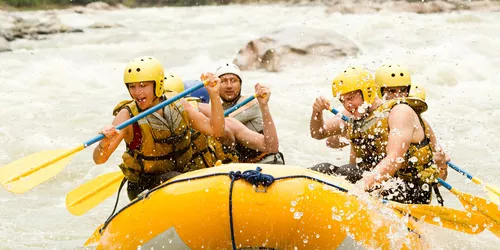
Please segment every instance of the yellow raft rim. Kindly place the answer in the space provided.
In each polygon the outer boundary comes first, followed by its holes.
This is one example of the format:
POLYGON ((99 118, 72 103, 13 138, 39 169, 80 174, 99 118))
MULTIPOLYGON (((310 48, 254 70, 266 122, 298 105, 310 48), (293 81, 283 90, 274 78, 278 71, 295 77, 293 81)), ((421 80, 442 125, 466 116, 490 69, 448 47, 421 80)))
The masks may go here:
POLYGON ((268 249, 333 249, 351 245, 385 249, 428 249, 429 245, 413 219, 405 217, 377 201, 369 198, 361 198, 346 192, 352 186, 342 178, 328 176, 299 166, 255 164, 229 164, 211 168, 198 170, 180 175, 146 193, 123 208, 97 229, 84 245, 97 245, 97 249, 249 249, 253 248, 268 249), (258 184, 254 186, 245 179, 258 184))

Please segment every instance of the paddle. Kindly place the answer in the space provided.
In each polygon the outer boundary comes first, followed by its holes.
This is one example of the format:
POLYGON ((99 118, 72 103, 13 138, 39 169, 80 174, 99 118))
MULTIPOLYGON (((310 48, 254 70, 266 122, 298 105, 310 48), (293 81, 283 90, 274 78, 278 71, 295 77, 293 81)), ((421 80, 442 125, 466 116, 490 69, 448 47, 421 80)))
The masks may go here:
POLYGON ((117 171, 115 172, 107 173, 99 176, 92 180, 83 184, 69 192, 66 197, 66 206, 68 211, 74 215, 82 215, 102 202, 114 194, 119 188, 120 184, 124 177, 122 171, 117 171))
POLYGON ((257 94, 255 94, 251 96, 242 101, 243 102, 238 103, 232 107, 228 109, 224 112, 224 116, 226 117, 230 114, 238 109, 243 106, 250 102, 256 98, 257 94))
MULTIPOLYGON (((23 193, 33 188, 58 174, 70 161, 74 154, 95 143, 103 139, 104 135, 100 134, 95 137, 72 149, 64 149, 43 151, 28 156, 4 166, 0 170, 0 184, 12 193, 23 193)), ((174 97, 164 101, 157 105, 124 122, 115 128, 122 129, 134 123, 148 115, 176 101, 190 93, 204 86, 204 83, 199 83, 174 97)))
POLYGON ((498 237, 500 237, 500 207, 492 202, 486 200, 486 199, 475 196, 465 193, 459 191, 455 189, 449 184, 440 178, 438 178, 439 183, 444 187, 451 191, 459 200, 465 208, 467 210, 472 213, 479 213, 483 215, 486 219, 487 225, 486 227, 498 237))
POLYGON ((383 201, 386 203, 392 208, 404 214, 410 214, 411 216, 430 224, 470 234, 477 234, 484 231, 486 220, 483 216, 477 213, 471 213, 454 209, 441 206, 414 204, 405 204, 394 202, 383 201))
MULTIPOLYGON (((339 111, 334 108, 333 108, 329 111, 331 112, 335 115, 339 114, 339 111)), ((346 122, 350 121, 348 120, 350 119, 346 116, 342 114, 341 115, 341 119, 345 121, 346 122)))
MULTIPOLYGON (((118 171, 101 175, 94 179, 72 190, 66 197, 66 206, 69 212, 76 216, 82 215, 96 206, 114 194, 118 190, 121 180, 125 177, 121 171, 118 171)), ((224 112, 224 116, 226 116, 253 100, 256 96, 256 93, 224 112)))
POLYGON ((462 174, 475 183, 483 187, 483 188, 487 193, 488 196, 495 204, 500 205, 499 199, 498 196, 500 196, 500 188, 484 182, 478 178, 474 176, 473 176, 464 170, 459 168, 459 167, 450 162, 447 162, 447 165, 456 171, 462 174))

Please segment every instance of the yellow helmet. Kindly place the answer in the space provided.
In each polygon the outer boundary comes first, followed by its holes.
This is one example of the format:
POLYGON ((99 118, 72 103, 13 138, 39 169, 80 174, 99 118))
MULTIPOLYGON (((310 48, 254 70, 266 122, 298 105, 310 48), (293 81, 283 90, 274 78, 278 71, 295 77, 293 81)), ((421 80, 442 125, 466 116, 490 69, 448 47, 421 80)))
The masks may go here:
POLYGON ((164 91, 164 69, 162 65, 156 58, 150 56, 146 56, 137 58, 128 63, 125 69, 124 74, 124 82, 125 84, 137 82, 154 81, 155 83, 155 95, 158 97, 162 96, 164 91))
POLYGON ((410 88, 410 90, 408 96, 408 97, 412 97, 421 99, 423 101, 427 100, 426 99, 426 92, 424 87, 420 85, 413 83, 410 88))
POLYGON ((413 83, 412 84, 409 93, 408 97, 405 101, 410 102, 413 104, 412 106, 417 113, 420 114, 428 110, 428 106, 426 102, 425 103, 426 97, 426 92, 423 86, 413 83))
POLYGON ((165 91, 169 90, 172 91, 179 93, 183 92, 184 90, 184 86, 183 82, 181 78, 175 74, 171 72, 167 73, 166 73, 165 77, 164 86, 165 91))
POLYGON ((377 86, 374 81, 373 77, 371 73, 365 69, 361 67, 349 67, 338 75, 337 76, 332 83, 332 92, 333 96, 337 98, 341 95, 347 93, 358 90, 361 90, 363 97, 364 101, 369 104, 373 103, 376 97, 377 93, 377 86))
POLYGON ((383 65, 376 70, 375 77, 375 82, 379 88, 390 87, 405 87, 403 86, 410 87, 411 85, 411 76, 409 70, 404 66, 397 64, 387 64, 383 65))

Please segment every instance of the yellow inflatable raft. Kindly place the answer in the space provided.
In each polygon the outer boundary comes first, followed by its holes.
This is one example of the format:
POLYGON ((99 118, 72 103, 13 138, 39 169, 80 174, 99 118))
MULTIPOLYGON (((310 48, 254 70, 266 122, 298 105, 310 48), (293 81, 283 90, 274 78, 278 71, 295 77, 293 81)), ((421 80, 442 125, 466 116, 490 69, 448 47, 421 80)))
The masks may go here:
POLYGON ((350 185, 341 178, 330 177, 301 167, 293 166, 253 164, 230 164, 183 174, 162 185, 133 201, 99 227, 85 245, 97 245, 98 249, 285 249, 334 249, 347 244, 361 245, 370 248, 393 249, 427 249, 428 245, 412 220, 401 216, 378 201, 372 200, 368 202, 346 192, 350 185))

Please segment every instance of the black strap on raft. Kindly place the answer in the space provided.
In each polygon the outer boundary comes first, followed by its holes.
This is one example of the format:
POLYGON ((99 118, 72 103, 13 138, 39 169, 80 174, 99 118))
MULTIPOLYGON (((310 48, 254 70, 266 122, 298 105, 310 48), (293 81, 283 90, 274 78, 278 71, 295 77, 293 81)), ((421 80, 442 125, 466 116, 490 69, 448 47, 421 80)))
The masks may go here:
MULTIPOLYGON (((113 216, 116 210, 118 204, 120 192, 124 185, 127 181, 128 180, 124 177, 121 182, 118 190, 117 195, 116 201, 112 212, 111 214, 106 221, 105 224, 109 223, 109 222, 113 216)), ((99 228, 99 232, 102 233, 102 231, 100 231, 104 229, 104 225, 100 230, 99 228)))
POLYGON ((232 204, 233 186, 235 181, 241 179, 245 180, 256 187, 260 185, 264 186, 266 188, 272 184, 276 180, 273 176, 266 174, 261 174, 262 168, 258 167, 257 166, 256 170, 247 170, 242 173, 239 171, 234 172, 234 171, 229 172, 229 176, 231 179, 229 194, 229 211, 230 229, 232 246, 233 250, 237 250, 234 234, 233 216, 232 209, 232 204))
POLYGON ((444 200, 441 194, 440 193, 439 189, 437 184, 433 184, 432 187, 436 195, 437 200, 440 205, 443 206, 444 206, 444 200))

